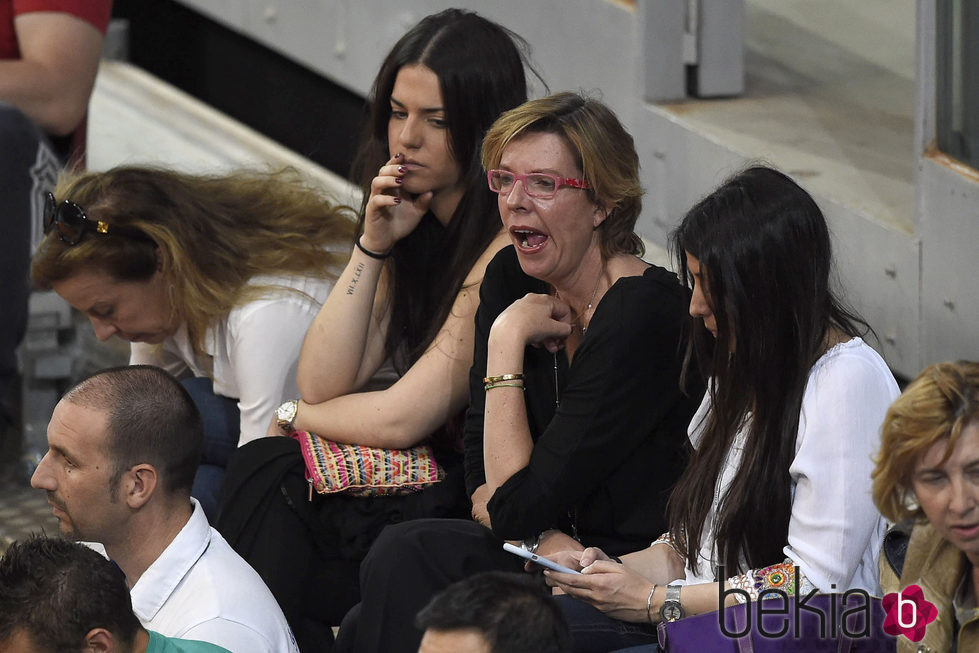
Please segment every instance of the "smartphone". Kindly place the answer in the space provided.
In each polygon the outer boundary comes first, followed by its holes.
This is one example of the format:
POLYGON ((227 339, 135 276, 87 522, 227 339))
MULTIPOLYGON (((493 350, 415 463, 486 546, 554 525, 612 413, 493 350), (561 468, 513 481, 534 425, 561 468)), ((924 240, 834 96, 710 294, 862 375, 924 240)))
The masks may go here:
POLYGON ((580 572, 563 566, 548 559, 529 552, 524 549, 513 545, 508 542, 503 544, 504 550, 519 556, 551 570, 564 573, 576 574, 580 574, 580 572))

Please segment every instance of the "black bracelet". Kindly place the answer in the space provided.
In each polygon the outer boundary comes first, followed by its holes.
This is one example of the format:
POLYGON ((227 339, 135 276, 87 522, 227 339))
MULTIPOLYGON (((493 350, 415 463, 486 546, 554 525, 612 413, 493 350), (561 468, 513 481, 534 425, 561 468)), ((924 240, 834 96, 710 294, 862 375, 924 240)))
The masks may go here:
POLYGON ((360 241, 360 237, 358 237, 355 242, 356 247, 366 255, 369 257, 379 260, 387 259, 391 254, 390 250, 386 253, 381 254, 371 251, 367 249, 362 245, 360 241))

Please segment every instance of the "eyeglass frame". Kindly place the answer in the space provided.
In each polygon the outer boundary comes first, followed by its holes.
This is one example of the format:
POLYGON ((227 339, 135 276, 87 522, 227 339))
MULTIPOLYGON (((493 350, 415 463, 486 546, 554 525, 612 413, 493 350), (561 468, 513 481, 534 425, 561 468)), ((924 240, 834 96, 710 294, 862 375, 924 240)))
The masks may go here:
POLYGON ((592 188, 585 180, 574 178, 566 178, 542 172, 522 174, 507 170, 499 169, 487 170, 487 182, 491 191, 501 195, 508 195, 513 189, 518 181, 523 185, 524 191, 529 197, 540 199, 552 199, 560 188, 567 187, 584 190, 588 190, 592 188), (528 190, 525 180, 531 177, 546 177, 551 179, 555 182, 554 191, 548 195, 535 194, 528 190), (509 191, 497 190, 493 185, 493 175, 496 173, 501 173, 513 176, 513 183, 509 191))
POLYGON ((147 235, 138 229, 123 227, 113 227, 107 222, 90 218, 82 207, 68 199, 64 200, 59 204, 52 192, 46 192, 43 216, 43 232, 46 236, 55 226, 59 224, 58 235, 60 240, 70 246, 74 246, 81 241, 86 231, 104 235, 116 235, 156 243, 147 235), (64 209, 74 210, 77 220, 77 227, 63 217, 64 209), (62 226, 69 229, 77 229, 78 233, 76 238, 71 239, 62 226))

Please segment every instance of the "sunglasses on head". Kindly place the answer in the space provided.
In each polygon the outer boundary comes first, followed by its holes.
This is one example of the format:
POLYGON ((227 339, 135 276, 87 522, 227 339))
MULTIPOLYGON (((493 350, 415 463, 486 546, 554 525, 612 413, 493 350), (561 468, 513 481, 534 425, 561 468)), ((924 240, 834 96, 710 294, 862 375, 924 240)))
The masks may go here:
POLYGON ((135 229, 123 227, 115 227, 106 222, 89 218, 80 206, 67 199, 58 204, 54 196, 50 191, 45 194, 44 220, 43 225, 45 234, 49 233, 53 227, 57 224, 59 239, 69 245, 75 245, 81 240, 86 231, 101 234, 109 234, 116 235, 153 242, 151 238, 141 231, 135 229))

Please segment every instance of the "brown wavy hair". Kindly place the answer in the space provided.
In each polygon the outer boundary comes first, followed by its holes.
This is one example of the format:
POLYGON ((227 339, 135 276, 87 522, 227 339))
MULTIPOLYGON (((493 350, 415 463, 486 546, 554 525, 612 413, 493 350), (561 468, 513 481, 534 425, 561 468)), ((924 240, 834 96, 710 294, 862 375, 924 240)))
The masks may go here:
POLYGON ((645 253, 643 243, 633 229, 641 212, 643 191, 639 178, 639 161, 633 139, 608 107, 599 101, 572 92, 564 92, 529 101, 505 113, 493 124, 483 142, 482 163, 486 170, 498 168, 506 145, 522 135, 533 133, 554 133, 564 140, 590 188, 587 192, 592 201, 609 209, 610 213, 598 228, 601 251, 605 259, 621 253, 641 256, 645 253))
POLYGON ((268 292, 271 288, 247 283, 256 275, 294 275, 336 277, 349 255, 357 214, 349 207, 338 205, 306 183, 296 170, 286 169, 278 172, 240 171, 225 175, 194 175, 154 167, 122 166, 110 170, 63 177, 54 192, 58 202, 68 199, 82 207, 88 217, 144 234, 146 239, 109 234, 87 234, 77 245, 66 245, 54 229, 44 239, 32 261, 31 274, 35 286, 44 290, 84 270, 99 270, 120 281, 147 281, 160 268, 171 285, 174 311, 186 323, 193 347, 200 354, 206 330, 236 307, 268 292))
POLYGON ((882 515, 893 522, 922 517, 924 513, 914 500, 912 477, 918 461, 938 442, 947 439, 946 458, 950 455, 964 429, 971 424, 979 423, 979 363, 966 361, 937 363, 926 367, 889 408, 882 429, 881 447, 873 474, 873 499, 882 515))

